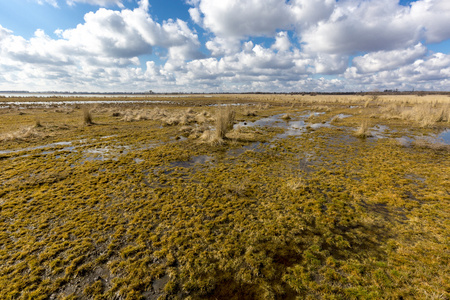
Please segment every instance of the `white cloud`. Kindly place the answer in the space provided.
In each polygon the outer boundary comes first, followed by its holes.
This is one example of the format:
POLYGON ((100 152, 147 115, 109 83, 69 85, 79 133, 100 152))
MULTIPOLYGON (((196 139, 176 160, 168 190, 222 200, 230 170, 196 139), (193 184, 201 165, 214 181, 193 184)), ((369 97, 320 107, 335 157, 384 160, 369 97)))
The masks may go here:
POLYGON ((359 51, 377 51, 386 49, 389 50, 410 45, 417 42, 420 37, 421 28, 419 24, 415 24, 410 18, 407 18, 409 8, 399 6, 396 0, 371 0, 367 1, 347 0, 338 3, 333 13, 328 20, 324 22, 320 22, 301 33, 305 51, 312 52, 341 53, 346 54, 355 53, 359 51))
POLYGON ((206 43, 205 45, 208 50, 211 51, 211 55, 217 57, 215 56, 220 56, 233 54, 239 51, 240 47, 240 41, 234 38, 226 38, 216 37, 211 40, 207 42, 206 43))
POLYGON ((411 17, 415 23, 423 25, 424 33, 427 42, 436 43, 443 41, 450 38, 450 1, 446 0, 424 0, 420 1, 414 2, 411 5, 411 17))
POLYGON ((85 23, 78 25, 75 29, 66 30, 61 33, 63 38, 73 47, 79 51, 91 54, 128 58, 152 53, 152 46, 160 46, 169 49, 172 59, 192 59, 200 56, 198 49, 200 46, 197 35, 192 32, 184 21, 178 20, 175 21, 171 20, 164 22, 163 25, 156 23, 148 14, 144 5, 132 11, 130 10, 114 11, 101 8, 96 13, 91 12, 85 15, 85 23))
POLYGON ((382 71, 370 74, 363 74, 359 73, 356 67, 348 68, 343 76, 351 85, 356 86, 361 90, 379 89, 379 90, 396 88, 406 90, 410 90, 414 89, 419 90, 423 89, 428 90, 448 90, 450 74, 450 55, 441 53, 435 53, 433 55, 419 59, 410 64, 404 65, 394 70, 390 70, 382 71))
POLYGON ((191 18, 197 23, 201 24, 217 36, 222 38, 226 37, 243 38, 251 36, 273 36, 277 30, 284 30, 306 27, 328 18, 331 14, 335 6, 335 0, 293 0, 289 1, 281 0, 199 0, 187 2, 195 7, 190 9, 191 18), (203 14, 203 20, 201 20, 201 14, 203 14))
POLYGON ((450 38, 450 5, 448 0, 420 0, 412 3, 410 7, 400 6, 397 0, 370 0, 366 1, 354 0, 338 1, 333 12, 328 20, 316 24, 300 32, 305 51, 312 52, 340 53, 347 54, 356 53, 360 51, 367 52, 398 49, 414 45, 424 38, 429 42, 439 42, 450 38))
POLYGON ((13 33, 12 31, 5 28, 0 25, 0 41, 5 38, 9 36, 13 33))
POLYGON ((312 63, 314 71, 313 72, 317 74, 327 74, 325 75, 339 74, 343 73, 347 67, 347 58, 349 57, 335 54, 318 54, 314 58, 312 63))
MULTIPOLYGON (((96 5, 104 7, 113 6, 117 6, 121 8, 125 7, 124 6, 121 0, 66 0, 67 4, 72 6, 76 4, 77 3, 84 3, 92 5, 96 5)), ((50 0, 52 1, 57 1, 55 0, 50 0)), ((49 0, 45 0, 48 1, 50 1, 49 0)))
POLYGON ((420 43, 410 48, 400 50, 384 51, 380 51, 367 54, 363 56, 355 57, 353 60, 353 64, 357 69, 358 73, 365 73, 376 72, 393 69, 412 63, 418 59, 423 57, 426 55, 427 51, 426 47, 420 43))
POLYGON ((289 25, 291 18, 291 13, 284 0, 223 0, 219 1, 213 0, 201 0, 198 5, 199 10, 203 13, 204 17, 203 22, 204 26, 211 31, 217 36, 222 37, 231 37, 242 38, 248 36, 252 36, 271 35, 275 33, 276 29, 282 29, 289 25))
POLYGON ((280 32, 276 35, 276 39, 275 42, 272 46, 272 48, 281 51, 287 51, 290 49, 291 45, 287 32, 280 32))
POLYGON ((202 26, 202 19, 201 14, 198 8, 197 7, 193 7, 188 10, 191 18, 195 23, 201 26, 202 26))
POLYGON ((292 0, 290 3, 290 8, 294 18, 294 22, 297 26, 308 27, 316 24, 320 21, 328 19, 331 15, 336 5, 335 0, 317 0, 313 1, 307 0, 292 0))
POLYGON ((79 25, 74 29, 70 29, 63 32, 62 35, 67 42, 76 49, 82 52, 99 55, 103 55, 111 57, 132 57, 151 53, 152 49, 151 46, 152 44, 145 40, 141 32, 128 22, 127 17, 130 17, 131 11, 118 12, 101 8, 95 13, 91 12, 85 15, 85 23, 79 25))

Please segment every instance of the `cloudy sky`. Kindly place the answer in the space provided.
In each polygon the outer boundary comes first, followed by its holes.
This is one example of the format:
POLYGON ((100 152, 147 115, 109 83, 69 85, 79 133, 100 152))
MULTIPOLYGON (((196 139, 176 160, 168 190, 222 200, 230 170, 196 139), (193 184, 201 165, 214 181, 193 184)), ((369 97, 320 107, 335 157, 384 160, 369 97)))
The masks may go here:
POLYGON ((119 92, 138 92, 151 90, 158 92, 237 92, 257 91, 278 92, 305 91, 366 91, 392 89, 407 90, 450 90, 450 0, 184 0, 0 0, 0 90, 119 92))

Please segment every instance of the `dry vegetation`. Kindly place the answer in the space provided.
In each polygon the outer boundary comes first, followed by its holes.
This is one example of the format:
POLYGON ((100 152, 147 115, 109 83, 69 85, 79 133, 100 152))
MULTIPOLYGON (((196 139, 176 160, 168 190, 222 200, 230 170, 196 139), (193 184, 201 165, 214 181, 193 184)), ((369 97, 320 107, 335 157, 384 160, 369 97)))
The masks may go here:
POLYGON ((354 134, 356 137, 363 138, 371 137, 372 136, 370 132, 368 123, 367 121, 363 121, 354 134))
POLYGON ((450 299, 450 177, 449 145, 432 139, 433 135, 449 128, 449 96, 388 96, 215 95, 210 98, 195 96, 183 98, 176 103, 97 105, 88 111, 92 126, 87 126, 84 106, 7 108, 0 110, 0 299, 450 299), (273 120, 260 126, 248 125, 263 119, 273 120), (241 106, 209 106, 234 103, 241 106))

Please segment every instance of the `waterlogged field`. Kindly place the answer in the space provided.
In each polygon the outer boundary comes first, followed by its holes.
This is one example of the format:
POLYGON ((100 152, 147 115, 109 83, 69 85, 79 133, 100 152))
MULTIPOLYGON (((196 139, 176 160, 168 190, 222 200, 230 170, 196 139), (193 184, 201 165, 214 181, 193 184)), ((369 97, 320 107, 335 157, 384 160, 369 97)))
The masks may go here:
POLYGON ((79 99, 0 99, 0 299, 373 299, 450 299, 450 205, 449 96, 318 96, 216 95, 208 98, 195 96, 156 102, 103 102, 99 99, 82 99, 88 103, 60 103, 79 99))

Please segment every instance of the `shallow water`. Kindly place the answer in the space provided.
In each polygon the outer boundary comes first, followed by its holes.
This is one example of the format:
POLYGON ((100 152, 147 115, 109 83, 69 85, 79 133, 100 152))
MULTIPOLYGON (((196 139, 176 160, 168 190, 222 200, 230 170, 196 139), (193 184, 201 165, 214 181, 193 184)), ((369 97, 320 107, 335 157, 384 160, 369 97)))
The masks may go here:
POLYGON ((370 128, 370 133, 371 133, 373 137, 378 138, 387 138, 387 136, 385 133, 391 129, 387 126, 383 125, 375 125, 374 127, 370 128))
MULTIPOLYGON (((51 148, 59 146, 73 145, 71 144, 74 142, 70 141, 66 141, 68 142, 58 142, 44 145, 32 147, 25 148, 13 150, 0 150, 0 154, 7 154, 16 153, 24 151, 31 151, 40 149, 51 148)), ((65 151, 63 150, 67 148, 63 148, 58 151, 65 151)), ((72 147, 67 147, 70 148, 74 148, 72 147)))
POLYGON ((347 118, 353 116, 349 114, 342 114, 342 113, 335 116, 336 117, 340 119, 342 119, 347 118))
POLYGON ((240 148, 232 149, 228 150, 226 153, 226 157, 230 158, 237 157, 247 151, 263 152, 266 149, 260 148, 261 145, 265 145, 268 143, 255 142, 248 145, 244 146, 240 148))
POLYGON ((318 123, 312 124, 307 122, 306 120, 311 117, 319 115, 324 114, 324 112, 311 112, 306 114, 298 116, 294 115, 293 114, 292 119, 283 119, 284 114, 279 114, 260 119, 253 122, 240 122, 234 125, 234 129, 241 127, 252 127, 256 126, 269 127, 275 127, 282 128, 286 130, 285 132, 276 136, 275 139, 281 139, 286 138, 290 136, 299 136, 305 132, 308 126, 315 129, 322 127, 327 127, 331 126, 329 122, 323 123, 318 123))
POLYGON ((450 129, 448 129, 440 133, 437 137, 437 139, 442 141, 443 142, 448 145, 450 145, 450 129))

